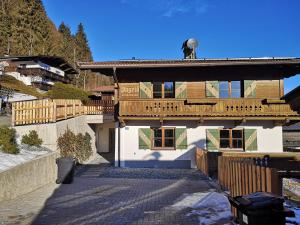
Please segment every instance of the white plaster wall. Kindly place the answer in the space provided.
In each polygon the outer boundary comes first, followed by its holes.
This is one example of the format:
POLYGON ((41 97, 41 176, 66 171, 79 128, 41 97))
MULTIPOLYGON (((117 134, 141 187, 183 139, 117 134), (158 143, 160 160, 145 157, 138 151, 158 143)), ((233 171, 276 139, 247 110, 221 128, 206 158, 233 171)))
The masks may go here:
POLYGON ((191 167, 195 168, 195 151, 196 147, 206 148, 206 129, 223 128, 244 128, 257 129, 258 152, 283 152, 282 131, 282 126, 274 126, 272 121, 251 121, 234 127, 234 121, 209 121, 200 125, 196 122, 190 121, 175 121, 165 122, 163 126, 168 127, 187 128, 187 136, 188 148, 185 150, 164 150, 156 151, 148 149, 149 150, 138 149, 138 128, 149 128, 154 126, 159 127, 159 122, 153 121, 132 121, 127 123, 126 122, 126 127, 120 128, 120 156, 121 166, 125 166, 125 161, 138 161, 158 159, 162 161, 184 160, 191 160, 191 167))
POLYGON ((97 135, 96 141, 96 145, 98 153, 99 152, 109 152, 109 128, 115 128, 115 123, 104 123, 106 124, 102 124, 98 126, 97 125, 96 137, 97 135))

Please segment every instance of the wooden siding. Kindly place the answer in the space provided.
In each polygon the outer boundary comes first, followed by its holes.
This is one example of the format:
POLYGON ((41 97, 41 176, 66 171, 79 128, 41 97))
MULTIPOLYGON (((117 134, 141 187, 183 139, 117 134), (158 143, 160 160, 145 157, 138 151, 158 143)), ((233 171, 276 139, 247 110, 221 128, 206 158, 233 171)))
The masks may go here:
POLYGON ((205 86, 205 82, 201 81, 202 82, 187 82, 187 98, 190 99, 204 98, 206 97, 205 86))
MULTIPOLYGON (((259 80, 258 82, 257 80, 256 91, 256 98, 263 99, 280 99, 283 95, 283 81, 281 80, 259 80)), ((120 100, 139 99, 139 83, 119 83, 119 98, 120 100)), ((197 81, 193 82, 187 82, 187 99, 196 99, 205 98, 206 96, 206 90, 205 81, 197 81)))
POLYGON ((119 86, 119 99, 139 99, 139 83, 120 83, 119 86))
POLYGON ((281 92, 280 81, 278 80, 265 80, 261 81, 257 81, 256 90, 256 97, 259 98, 274 98, 278 99, 281 98, 282 94, 281 92))

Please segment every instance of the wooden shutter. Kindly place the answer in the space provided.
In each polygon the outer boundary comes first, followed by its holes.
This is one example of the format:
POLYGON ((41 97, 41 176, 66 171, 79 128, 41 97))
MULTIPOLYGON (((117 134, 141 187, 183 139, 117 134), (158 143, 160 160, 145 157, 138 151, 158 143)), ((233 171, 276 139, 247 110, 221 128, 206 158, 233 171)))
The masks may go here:
POLYGON ((220 131, 217 129, 207 129, 206 132, 206 146, 207 150, 219 150, 220 142, 220 131))
POLYGON ((188 98, 187 97, 187 82, 175 82, 175 98, 184 99, 188 98))
POLYGON ((140 128, 138 129, 139 141, 139 149, 151 149, 151 129, 149 128, 140 128))
POLYGON ((206 97, 220 98, 219 97, 219 82, 217 81, 206 81, 206 97))
POLYGON ((176 128, 175 132, 176 144, 176 149, 187 149, 187 132, 186 128, 176 128))
POLYGON ((252 80, 245 80, 244 83, 244 97, 247 98, 252 98, 256 97, 256 81, 252 80))
POLYGON ((140 90, 140 98, 149 99, 147 98, 152 98, 153 96, 153 87, 151 82, 140 82, 139 88, 140 90))
POLYGON ((245 150, 248 151, 256 151, 258 147, 257 146, 257 130, 255 129, 246 129, 244 130, 245 144, 245 150))

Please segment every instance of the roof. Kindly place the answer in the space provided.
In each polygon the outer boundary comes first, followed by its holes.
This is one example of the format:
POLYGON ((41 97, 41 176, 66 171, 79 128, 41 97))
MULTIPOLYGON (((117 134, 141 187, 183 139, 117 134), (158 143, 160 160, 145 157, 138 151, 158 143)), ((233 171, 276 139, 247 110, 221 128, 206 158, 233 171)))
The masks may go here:
POLYGON ((264 57, 260 58, 231 58, 209 59, 204 58, 202 59, 187 59, 177 60, 179 59, 171 60, 125 60, 113 61, 91 62, 79 62, 77 63, 80 69, 113 68, 113 67, 118 68, 135 68, 166 67, 179 67, 183 66, 184 67, 189 66, 187 67, 196 66, 220 66, 243 65, 266 65, 286 64, 290 65, 294 64, 298 66, 300 72, 300 58, 286 57, 264 57))
POLYGON ((0 57, 0 61, 8 61, 6 60, 13 61, 40 61, 48 65, 58 68, 62 70, 67 74, 78 74, 78 72, 71 64, 67 62, 64 58, 56 56, 45 56, 39 55, 37 56, 16 56, 0 57))
POLYGON ((300 122, 297 123, 289 126, 283 126, 283 130, 285 131, 288 130, 286 131, 290 130, 295 131, 296 130, 300 131, 300 122))
POLYGON ((293 99, 297 97, 300 97, 300 85, 294 89, 285 95, 284 95, 283 99, 287 100, 288 101, 293 99))
POLYGON ((162 79, 187 80, 208 80, 212 79, 220 80, 224 79, 241 80, 248 80, 257 79, 266 80, 281 79, 290 77, 300 73, 300 58, 286 57, 264 57, 260 58, 243 58, 201 59, 185 59, 163 60, 125 60, 113 61, 91 62, 77 62, 79 69, 86 70, 90 70, 104 74, 112 77, 115 69, 115 74, 119 82, 136 81, 158 80, 162 79))
POLYGON ((113 85, 109 86, 99 86, 91 90, 91 91, 98 92, 114 92, 114 88, 115 89, 113 85))

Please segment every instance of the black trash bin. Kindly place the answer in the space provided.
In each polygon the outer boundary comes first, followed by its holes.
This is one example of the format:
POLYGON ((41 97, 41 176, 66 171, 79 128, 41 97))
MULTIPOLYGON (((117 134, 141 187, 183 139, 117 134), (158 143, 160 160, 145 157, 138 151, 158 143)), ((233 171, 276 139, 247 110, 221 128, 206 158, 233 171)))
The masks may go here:
POLYGON ((228 197, 231 205, 237 209, 237 219, 240 225, 285 225, 286 221, 286 217, 294 217, 295 215, 293 211, 288 210, 283 206, 284 200, 282 197, 275 195, 271 193, 263 192, 258 192, 243 196, 232 197, 230 196, 228 197))
POLYGON ((65 184, 71 184, 73 181, 75 165, 75 161, 73 157, 61 157, 55 160, 58 167, 58 176, 56 182, 58 184, 62 183, 65 184))

